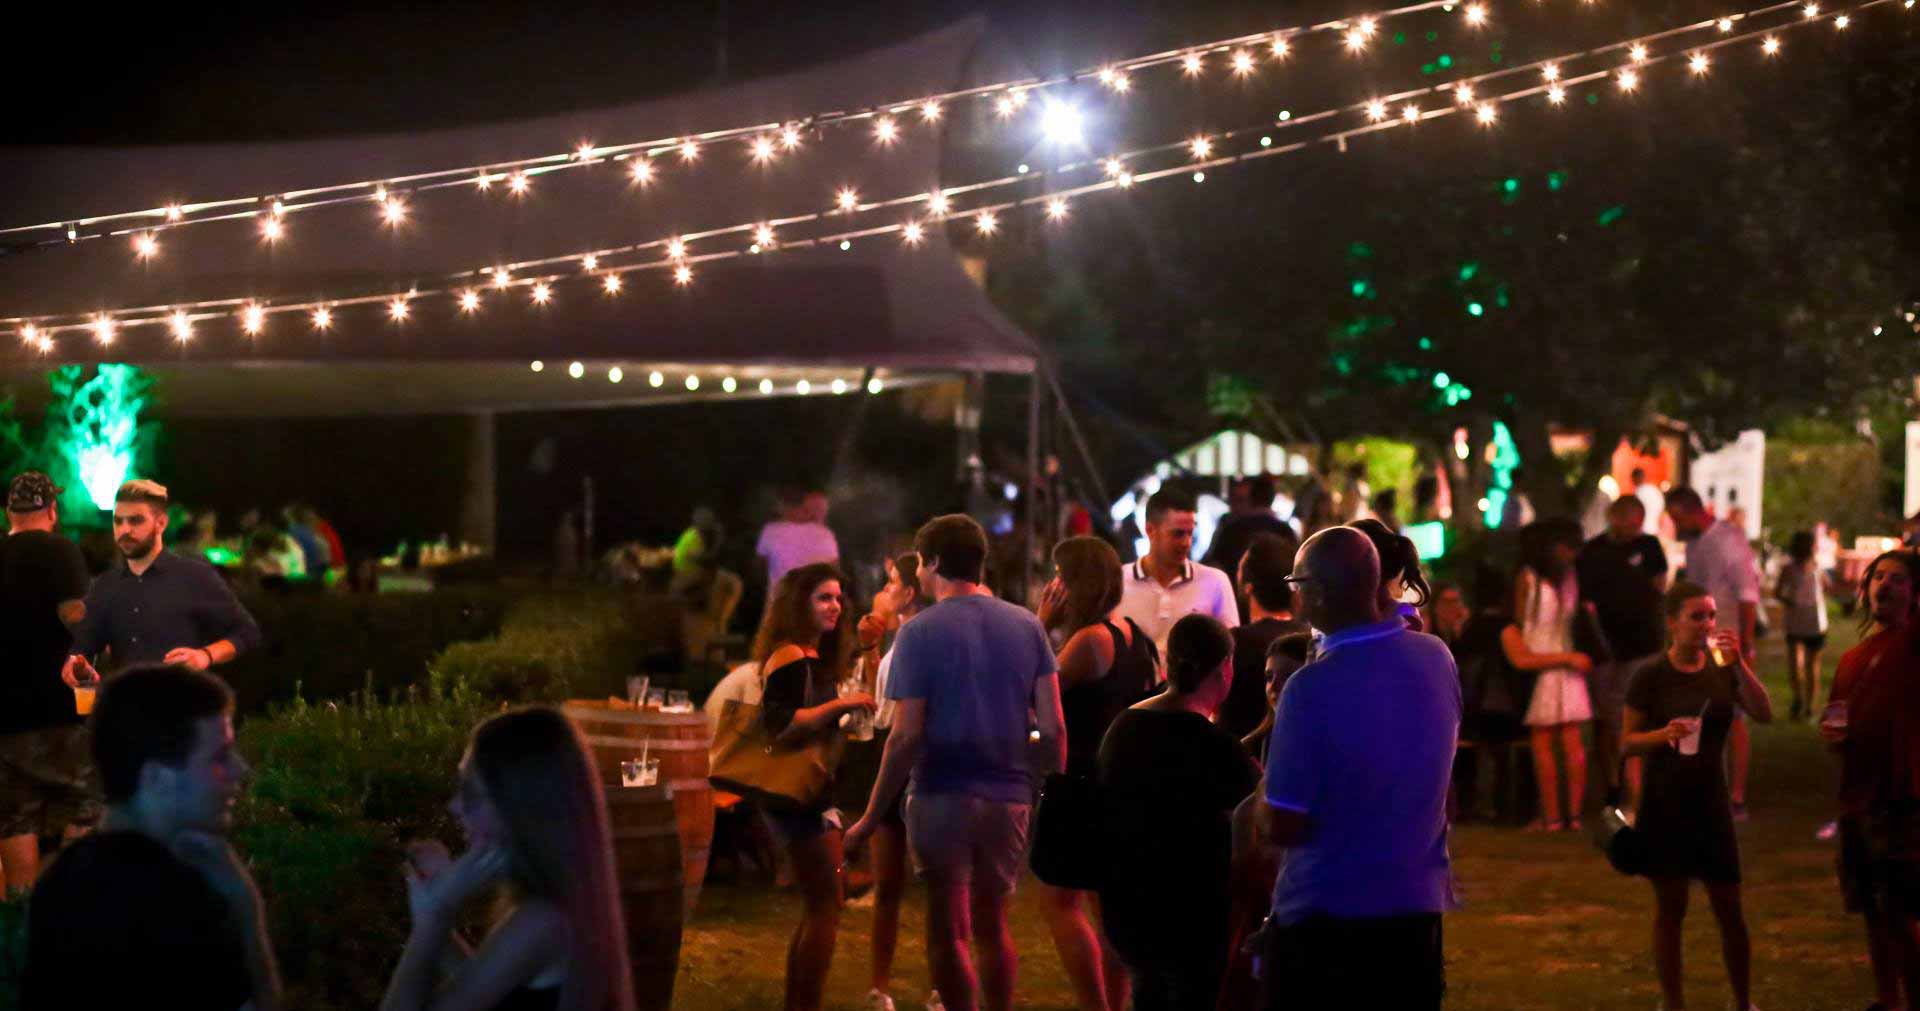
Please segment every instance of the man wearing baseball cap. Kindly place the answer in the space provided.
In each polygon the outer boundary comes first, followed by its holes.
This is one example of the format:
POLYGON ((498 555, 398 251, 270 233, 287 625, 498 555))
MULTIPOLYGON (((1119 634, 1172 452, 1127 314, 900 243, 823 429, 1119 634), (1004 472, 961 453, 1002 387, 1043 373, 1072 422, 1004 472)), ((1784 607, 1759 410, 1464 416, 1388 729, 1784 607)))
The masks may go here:
POLYGON ((88 739, 74 692, 62 678, 73 637, 72 628, 84 617, 88 578, 83 556, 75 544, 58 533, 58 498, 61 491, 46 474, 31 470, 12 478, 5 501, 10 533, 0 543, 0 865, 10 895, 30 888, 38 872, 40 835, 77 835, 96 821, 101 809, 93 787, 88 739))

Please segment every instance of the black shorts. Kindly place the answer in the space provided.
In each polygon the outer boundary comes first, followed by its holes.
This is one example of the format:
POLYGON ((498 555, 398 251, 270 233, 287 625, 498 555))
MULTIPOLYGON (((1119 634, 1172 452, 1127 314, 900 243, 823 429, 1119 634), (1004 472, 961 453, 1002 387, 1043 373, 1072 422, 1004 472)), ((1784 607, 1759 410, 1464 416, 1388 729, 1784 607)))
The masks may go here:
POLYGON ((1844 816, 1840 822, 1840 849, 1837 861, 1838 875, 1847 911, 1877 917, 1920 919, 1920 812, 1844 816))
POLYGON ((1262 970, 1267 1011, 1312 1008, 1390 1008, 1399 1011, 1439 1011, 1445 992, 1442 916, 1436 913, 1389 917, 1344 919, 1316 915, 1293 925, 1268 925, 1262 970))
POLYGON ((830 808, 823 811, 785 811, 763 808, 763 812, 776 836, 785 844, 789 846, 814 839, 830 831, 838 831, 842 828, 839 810, 830 808))
POLYGON ((1785 638, 1789 645, 1801 645, 1812 651, 1822 650, 1826 643, 1827 637, 1825 633, 1812 635, 1799 635, 1787 634, 1785 638))

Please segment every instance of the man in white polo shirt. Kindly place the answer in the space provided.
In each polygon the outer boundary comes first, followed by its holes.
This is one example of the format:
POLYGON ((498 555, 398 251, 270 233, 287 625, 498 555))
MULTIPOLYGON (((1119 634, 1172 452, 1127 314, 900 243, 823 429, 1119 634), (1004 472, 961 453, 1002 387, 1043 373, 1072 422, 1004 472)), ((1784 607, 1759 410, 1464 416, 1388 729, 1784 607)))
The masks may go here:
POLYGON ((1149 498, 1146 507, 1147 554, 1123 569, 1123 597, 1117 613, 1131 619, 1149 634, 1164 657, 1167 638, 1174 624, 1188 613, 1204 613, 1231 629, 1239 624, 1239 612, 1230 578, 1225 572, 1190 560, 1196 521, 1196 504, 1192 497, 1164 487, 1149 498))

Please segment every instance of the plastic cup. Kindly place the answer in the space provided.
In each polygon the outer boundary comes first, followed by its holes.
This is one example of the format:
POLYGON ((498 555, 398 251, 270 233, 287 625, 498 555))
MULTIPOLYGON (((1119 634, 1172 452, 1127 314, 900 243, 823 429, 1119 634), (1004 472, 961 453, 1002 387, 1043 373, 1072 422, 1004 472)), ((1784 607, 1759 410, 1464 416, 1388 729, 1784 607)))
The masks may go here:
POLYGON ((626 681, 628 700, 636 708, 641 706, 647 698, 648 688, 650 679, 646 676, 628 676, 626 681))
POLYGON ((689 692, 682 690, 670 690, 667 694, 667 701, 664 711, 675 713, 690 713, 693 709, 689 692))
POLYGON ((76 713, 82 716, 89 715, 93 708, 99 682, 87 682, 74 686, 75 705, 76 713))
POLYGON ((1677 742, 1677 749, 1679 754, 1685 756, 1693 756, 1698 754, 1702 735, 1703 719, 1699 718, 1689 718, 1684 721, 1689 726, 1689 732, 1677 742))
POLYGON ((1728 659, 1724 651, 1717 645, 1712 645, 1709 650, 1710 655, 1713 665, 1719 667, 1724 667, 1729 666, 1728 659))
POLYGON ((1821 722, 1821 727, 1838 732, 1844 732, 1848 726, 1848 704, 1844 701, 1833 701, 1823 711, 1821 722))
POLYGON ((645 696, 645 708, 657 710, 663 710, 667 702, 667 691, 663 689, 649 689, 645 696))

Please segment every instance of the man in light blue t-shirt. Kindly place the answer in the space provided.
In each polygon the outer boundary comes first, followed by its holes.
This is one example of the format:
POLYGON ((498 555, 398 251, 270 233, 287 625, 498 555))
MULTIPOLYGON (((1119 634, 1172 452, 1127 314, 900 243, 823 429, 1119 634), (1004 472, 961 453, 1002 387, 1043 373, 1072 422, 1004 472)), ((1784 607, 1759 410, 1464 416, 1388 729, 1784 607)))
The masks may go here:
POLYGON ((1315 534, 1300 550, 1293 574, 1303 617, 1324 634, 1316 659, 1289 678, 1277 706, 1264 790, 1273 842, 1288 849, 1276 884, 1268 932, 1266 970, 1269 1007, 1390 1007, 1403 1011, 1438 1008, 1444 991, 1440 915, 1452 905, 1446 802, 1461 713, 1459 679, 1449 650, 1438 638, 1410 631, 1400 617, 1378 608, 1379 558, 1367 536, 1348 526, 1315 534))
POLYGON ((1016 959, 1007 925, 1007 905, 1023 865, 1033 790, 1029 716, 1034 714, 1052 772, 1065 768, 1066 742, 1055 658, 1042 625, 1031 612, 991 597, 982 585, 987 546, 985 531, 970 517, 955 514, 931 520, 916 536, 922 590, 936 603, 903 626, 893 648, 887 695, 898 704, 866 813, 845 835, 846 852, 856 853, 912 776, 904 818, 915 866, 928 885, 928 954, 932 979, 946 1006, 958 1011, 979 1005, 997 1011, 1011 1007, 1016 959), (980 969, 977 979, 964 950, 971 933, 980 969))

